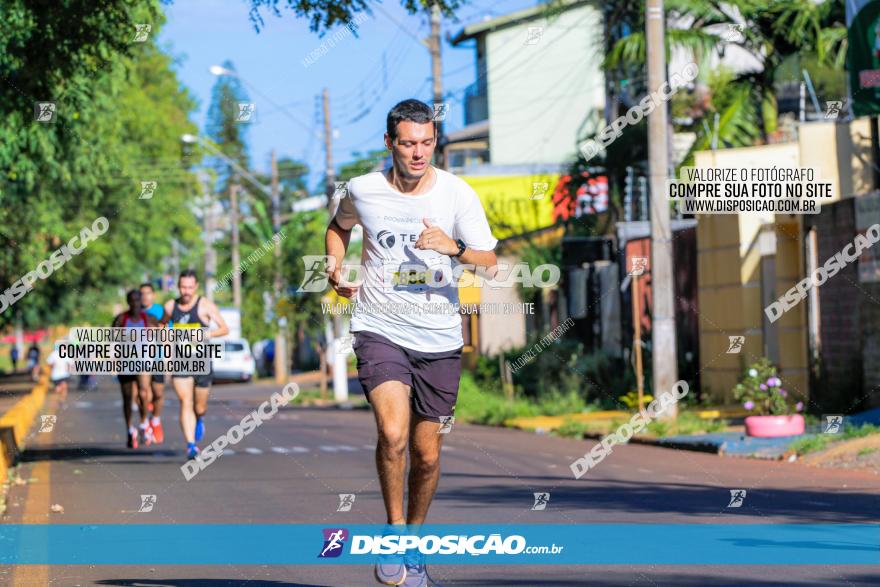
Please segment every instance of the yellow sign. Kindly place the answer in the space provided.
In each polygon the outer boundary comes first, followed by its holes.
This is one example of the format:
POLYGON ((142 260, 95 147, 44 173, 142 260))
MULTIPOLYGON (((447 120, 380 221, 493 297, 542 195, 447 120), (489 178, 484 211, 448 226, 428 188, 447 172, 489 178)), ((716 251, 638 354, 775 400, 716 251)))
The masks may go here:
POLYGON ((559 179, 559 174, 540 174, 523 176, 463 176, 462 179, 475 190, 481 200, 494 236, 501 239, 553 225, 553 191, 559 179))

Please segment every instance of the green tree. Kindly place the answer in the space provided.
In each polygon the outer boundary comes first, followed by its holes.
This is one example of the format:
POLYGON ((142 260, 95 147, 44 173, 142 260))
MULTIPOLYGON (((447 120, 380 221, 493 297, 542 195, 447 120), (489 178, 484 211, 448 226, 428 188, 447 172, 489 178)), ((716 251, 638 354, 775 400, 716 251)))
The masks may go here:
POLYGON ((288 208, 296 200, 305 195, 307 189, 306 180, 309 173, 309 169, 308 165, 302 162, 289 158, 281 157, 277 163, 279 180, 282 190, 282 208, 288 208))
MULTIPOLYGON (((753 0, 666 0, 667 22, 686 23, 686 26, 668 27, 666 37, 667 60, 673 49, 686 50, 700 63, 713 52, 723 54, 732 45, 736 45, 763 65, 760 71, 739 73, 729 83, 738 86, 725 110, 719 113, 724 125, 719 129, 719 137, 724 143, 735 144, 735 134, 743 130, 742 122, 750 118, 758 118, 758 135, 766 141, 769 135, 776 131, 778 112, 776 93, 777 72, 785 60, 792 55, 815 54, 821 63, 842 63, 845 56, 845 23, 843 4, 831 1, 817 2, 810 0, 768 0, 760 2, 753 0), (735 111, 750 108, 757 116, 735 111), (732 26, 741 27, 737 34, 732 34, 732 26)), ((642 66, 645 62, 644 11, 640 8, 626 17, 634 24, 632 32, 615 43, 605 59, 604 67, 612 69, 627 65, 642 66)))
POLYGON ((101 215, 109 220, 109 230, 31 291, 0 315, 0 327, 19 315, 27 326, 78 320, 103 320, 110 311, 105 302, 118 299, 119 288, 135 286, 145 275, 161 272, 161 261, 170 251, 170 235, 176 235, 188 248, 197 234, 186 206, 190 180, 180 161, 179 136, 194 129, 188 118, 195 106, 171 70, 171 58, 159 51, 153 41, 164 20, 158 2, 145 0, 138 2, 108 2, 99 10, 84 2, 34 3, 14 0, 0 5, 4 25, 0 38, 0 104, 0 229, 0 288, 4 289, 48 258, 50 254, 101 215), (48 124, 34 121, 34 102, 55 103, 55 122, 48 124), (146 42, 133 42, 136 23, 149 23, 153 27, 146 42), (141 180, 159 183, 152 199, 141 199, 141 180))
POLYGON ((387 150, 383 149, 375 149, 364 153, 357 151, 353 153, 354 158, 347 163, 340 165, 337 178, 337 181, 345 181, 364 174, 369 173, 387 158, 389 154, 387 150))
MULTIPOLYGON (((358 13, 364 12, 368 14, 373 14, 368 0, 326 0, 322 2, 315 2, 311 0, 251 0, 250 19, 254 26, 258 30, 265 25, 261 11, 263 10, 280 18, 282 8, 293 11, 297 17, 309 19, 311 31, 324 33, 336 25, 351 22, 358 13)), ((433 3, 438 4, 442 12, 449 16, 453 16, 455 11, 466 3, 458 0, 404 0, 400 3, 409 14, 427 11, 433 3)))
MULTIPOLYGON (((249 168, 249 156, 247 138, 250 123, 240 121, 240 104, 250 103, 249 96, 235 72, 235 67, 231 61, 227 60, 221 65, 226 72, 218 77, 212 89, 212 96, 207 115, 206 134, 219 148, 223 154, 245 169, 249 168)), ((208 157, 211 165, 217 173, 221 192, 227 189, 233 173, 230 165, 218 157, 208 157)))

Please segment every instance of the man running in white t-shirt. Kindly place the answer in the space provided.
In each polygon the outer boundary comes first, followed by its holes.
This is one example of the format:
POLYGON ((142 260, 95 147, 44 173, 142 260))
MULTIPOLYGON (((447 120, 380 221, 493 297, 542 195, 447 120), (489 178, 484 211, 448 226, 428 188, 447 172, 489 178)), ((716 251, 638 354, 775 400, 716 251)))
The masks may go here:
POLYGON ((66 402, 68 387, 68 383, 71 377, 70 371, 72 370, 73 360, 67 357, 62 358, 58 350, 61 345, 67 343, 67 340, 62 340, 55 343, 53 351, 46 360, 51 369, 51 381, 54 385, 54 391, 59 394, 62 404, 66 402))
MULTIPOLYGON (((459 295, 451 277, 453 261, 484 268, 491 278, 498 260, 493 250, 496 245, 479 198, 463 180, 430 165, 437 140, 433 108, 415 99, 397 104, 388 114, 385 144, 392 154, 393 168, 353 178, 326 233, 326 252, 336 260, 330 280, 337 294, 358 299, 351 323, 359 380, 375 414, 378 433, 376 461, 387 517, 386 534, 416 533, 424 522, 440 477, 441 424, 451 419, 457 397, 461 367, 462 325, 458 311, 430 313, 436 306, 455 307, 459 295), (341 281, 340 269, 354 224, 364 227, 362 263, 367 269, 360 287, 341 281), (410 451, 409 496, 405 517, 403 505, 407 447, 410 451)), ((422 557, 417 552, 401 557, 383 557, 376 567, 376 578, 386 585, 426 586, 427 575, 422 557)))

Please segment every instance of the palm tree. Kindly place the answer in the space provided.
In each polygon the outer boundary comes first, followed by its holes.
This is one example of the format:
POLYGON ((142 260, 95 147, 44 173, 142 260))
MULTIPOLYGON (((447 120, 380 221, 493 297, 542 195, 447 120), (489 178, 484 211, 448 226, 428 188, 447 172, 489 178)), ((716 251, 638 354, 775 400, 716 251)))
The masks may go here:
MULTIPOLYGON (((842 64, 846 53, 846 29, 843 3, 827 0, 818 4, 813 0, 666 0, 667 20, 673 23, 667 30, 666 39, 667 58, 672 49, 683 49, 691 53, 698 62, 715 53, 722 55, 733 44, 750 54, 761 66, 760 71, 742 72, 731 79, 724 110, 718 111, 719 127, 711 130, 726 144, 735 144, 743 140, 742 132, 756 133, 751 138, 761 137, 764 141, 776 130, 778 111, 775 88, 777 70, 786 58, 795 55, 816 54, 820 62, 842 64), (759 122, 755 129, 747 122, 753 118, 759 122)), ((645 65, 645 38, 642 14, 629 12, 635 31, 615 42, 606 58, 604 67, 610 70, 645 65)), ((705 133, 697 141, 705 143, 705 133)))

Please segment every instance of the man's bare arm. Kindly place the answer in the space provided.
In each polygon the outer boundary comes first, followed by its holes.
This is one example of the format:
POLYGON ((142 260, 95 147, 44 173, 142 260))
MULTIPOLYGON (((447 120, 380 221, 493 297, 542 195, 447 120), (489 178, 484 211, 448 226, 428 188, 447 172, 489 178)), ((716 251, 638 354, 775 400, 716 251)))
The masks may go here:
POLYGON ((341 285, 340 280, 342 263, 351 237, 351 229, 345 230, 338 224, 334 218, 328 226, 325 236, 325 252, 326 256, 331 257, 330 274, 329 276, 330 282, 337 294, 343 297, 350 298, 357 294, 358 286, 349 284, 341 285))
POLYGON ((228 326, 218 308, 213 302, 208 302, 207 308, 211 320, 217 323, 218 327, 215 331, 209 331, 208 335, 212 338, 226 335, 230 332, 228 326))
POLYGON ((162 318, 159 322, 161 326, 166 326, 171 320, 173 310, 174 300, 169 300, 163 305, 164 313, 162 318))
POLYGON ((478 274, 491 280, 496 276, 498 270, 497 263, 497 257, 494 251, 482 251, 469 248, 466 248, 464 252, 458 259, 460 263, 468 265, 474 265, 478 274))

